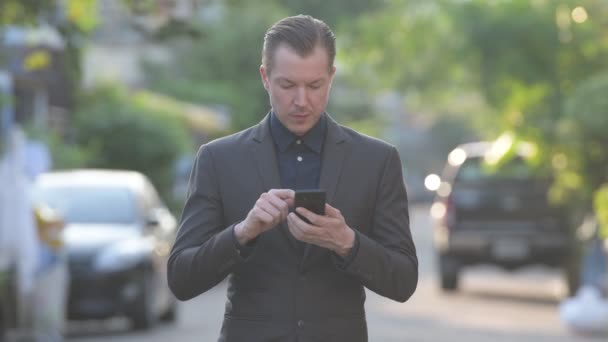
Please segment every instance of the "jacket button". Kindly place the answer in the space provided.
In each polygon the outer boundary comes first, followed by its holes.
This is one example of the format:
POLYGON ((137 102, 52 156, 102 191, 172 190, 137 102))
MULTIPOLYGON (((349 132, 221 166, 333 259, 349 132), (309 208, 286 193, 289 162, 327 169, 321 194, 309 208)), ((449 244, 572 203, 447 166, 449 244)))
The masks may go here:
POLYGON ((297 322, 297 326, 300 328, 302 328, 304 325, 304 321, 302 320, 300 320, 297 322))

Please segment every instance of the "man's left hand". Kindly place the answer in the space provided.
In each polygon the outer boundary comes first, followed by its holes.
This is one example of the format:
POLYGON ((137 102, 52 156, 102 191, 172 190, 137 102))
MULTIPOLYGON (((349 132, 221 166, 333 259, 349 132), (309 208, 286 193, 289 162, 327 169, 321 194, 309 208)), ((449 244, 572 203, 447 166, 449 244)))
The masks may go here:
POLYGON ((310 223, 304 221, 294 213, 290 213, 287 218, 288 226, 290 231, 295 238, 301 241, 329 249, 342 257, 346 257, 350 252, 354 245, 355 237, 355 233, 346 223, 339 210, 325 203, 325 216, 316 214, 304 208, 300 207, 296 208, 297 213, 308 219, 310 223))

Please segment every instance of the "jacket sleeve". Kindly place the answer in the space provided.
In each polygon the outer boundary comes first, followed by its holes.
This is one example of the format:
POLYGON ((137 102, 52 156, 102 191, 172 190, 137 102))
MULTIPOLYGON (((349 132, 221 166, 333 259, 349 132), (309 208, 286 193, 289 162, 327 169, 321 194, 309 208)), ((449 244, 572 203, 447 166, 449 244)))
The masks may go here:
POLYGON ((176 297, 181 300, 188 300, 210 289, 221 281, 230 273, 234 266, 243 260, 235 246, 233 232, 234 224, 226 226, 223 220, 223 211, 218 180, 211 151, 208 146, 204 145, 199 149, 190 177, 188 192, 177 235, 168 262, 167 269, 168 285, 176 297))
POLYGON ((386 162, 379 184, 377 193, 372 227, 369 236, 356 231, 358 242, 358 247, 352 260, 343 270, 358 277, 367 288, 383 296, 402 302, 410 298, 417 286, 418 278, 418 262, 415 248, 410 231, 407 195, 402 175, 400 159, 397 150, 393 147, 386 162))

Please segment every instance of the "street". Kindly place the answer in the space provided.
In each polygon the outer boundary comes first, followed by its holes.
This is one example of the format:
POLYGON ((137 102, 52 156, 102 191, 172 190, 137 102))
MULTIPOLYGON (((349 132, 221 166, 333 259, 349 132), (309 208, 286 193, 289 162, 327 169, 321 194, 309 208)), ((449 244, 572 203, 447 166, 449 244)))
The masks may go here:
MULTIPOLYGON (((417 291, 409 301, 403 304, 388 300, 369 291, 366 304, 370 341, 442 341, 453 339, 469 341, 602 341, 602 338, 583 337, 571 334, 559 321, 558 306, 566 289, 559 272, 552 269, 532 268, 509 274, 489 267, 482 267, 465 272, 461 290, 453 294, 444 294, 438 289, 435 278, 430 219, 427 206, 413 206, 411 210, 411 224, 420 262, 420 279, 417 291)), ((203 295, 181 305, 177 325, 159 325, 149 332, 129 332, 125 321, 119 319, 101 322, 71 323, 68 331, 68 340, 76 341, 216 341, 224 309, 225 284, 223 283, 203 295)))

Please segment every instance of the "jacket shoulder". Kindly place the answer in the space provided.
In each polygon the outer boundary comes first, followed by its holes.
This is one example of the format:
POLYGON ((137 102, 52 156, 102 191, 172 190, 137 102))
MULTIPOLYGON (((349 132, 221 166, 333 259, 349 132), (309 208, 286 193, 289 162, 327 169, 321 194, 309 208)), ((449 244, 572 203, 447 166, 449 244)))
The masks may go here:
POLYGON ((348 141, 352 143, 354 148, 360 149, 368 153, 374 153, 385 154, 395 150, 395 146, 381 139, 377 138, 358 132, 351 128, 344 126, 340 125, 340 127, 343 131, 348 141))
POLYGON ((253 139, 253 131, 255 126, 243 130, 220 138, 212 140, 202 145, 199 149, 207 149, 213 153, 217 152, 222 153, 232 152, 232 153, 236 152, 240 148, 244 148, 246 145, 246 143, 253 139))

